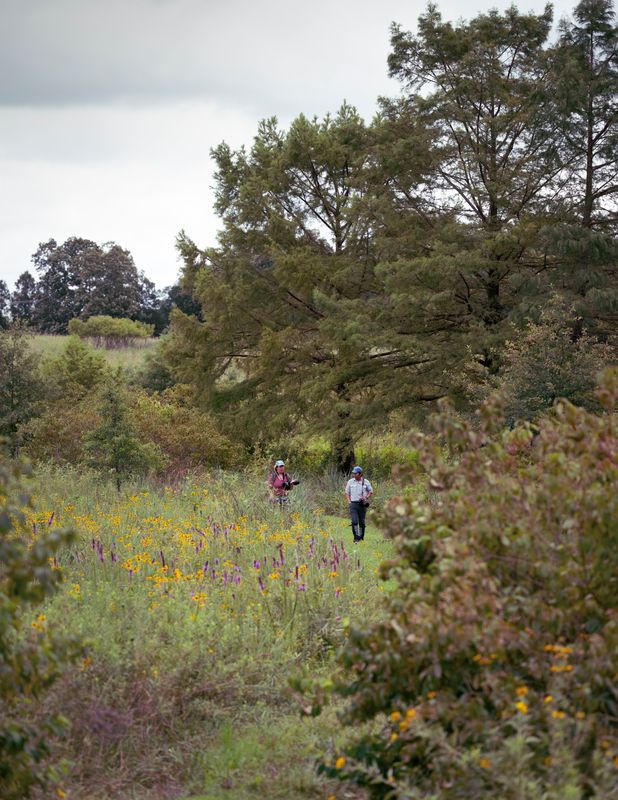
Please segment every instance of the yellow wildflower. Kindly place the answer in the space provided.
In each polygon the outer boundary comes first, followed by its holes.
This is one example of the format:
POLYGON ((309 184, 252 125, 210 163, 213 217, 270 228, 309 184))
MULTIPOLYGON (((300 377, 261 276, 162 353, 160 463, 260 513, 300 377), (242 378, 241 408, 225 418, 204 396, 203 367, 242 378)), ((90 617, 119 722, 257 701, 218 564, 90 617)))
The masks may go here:
POLYGON ((529 709, 528 705, 524 702, 520 701, 515 704, 515 705, 518 710, 523 714, 527 714, 529 709))
POLYGON ((390 719, 394 722, 398 722, 401 718, 402 714, 398 711, 393 711, 390 715, 390 719))
POLYGON ((409 721, 413 720, 417 716, 417 712, 415 708, 411 708, 406 710, 406 717, 409 721))
POLYGON ((519 697, 523 697, 527 695, 529 691, 527 687, 525 686, 521 686, 516 688, 516 695, 519 697))
POLYGON ((548 704, 554 701, 552 700, 554 699, 552 695, 546 695, 544 699, 544 701, 547 705, 548 704))
POLYGON ((341 757, 338 757, 335 763, 336 770, 337 769, 341 769, 345 766, 346 760, 347 759, 343 756, 339 756, 341 757))
POLYGON ((566 715, 564 711, 560 710, 554 710, 552 713, 552 717, 556 719, 563 719, 566 715))
POLYGON ((489 759, 484 757, 480 759, 479 766, 480 764, 481 769, 489 769, 490 767, 490 761, 489 759))

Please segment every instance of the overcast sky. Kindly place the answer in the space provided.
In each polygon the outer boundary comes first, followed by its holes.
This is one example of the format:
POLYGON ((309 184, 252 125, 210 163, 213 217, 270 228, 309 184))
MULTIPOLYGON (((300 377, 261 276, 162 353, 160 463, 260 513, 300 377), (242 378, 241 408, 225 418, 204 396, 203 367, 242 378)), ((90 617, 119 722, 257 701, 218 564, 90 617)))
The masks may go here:
MULTIPOLYGON (((218 221, 213 212, 211 148, 223 140, 235 147, 251 143, 259 119, 276 115, 284 126, 301 112, 311 116, 337 110, 344 98, 369 119, 374 113, 378 94, 395 95, 399 86, 387 78, 390 22, 395 21, 413 30, 425 0, 114 0, 0 0, 0 277, 11 286, 22 271, 33 268, 29 259, 41 241, 79 236, 101 242, 114 241, 131 251, 138 267, 160 288, 175 282, 179 268, 173 241, 182 228, 202 247, 215 243, 218 221)), ((456 2, 439 2, 443 17, 454 20, 494 7, 502 9, 511 4, 507 0, 456 2)), ((522 11, 542 11, 545 0, 525 0, 517 4, 522 11)), ((556 17, 569 13, 574 4, 561 0, 554 4, 556 17)))

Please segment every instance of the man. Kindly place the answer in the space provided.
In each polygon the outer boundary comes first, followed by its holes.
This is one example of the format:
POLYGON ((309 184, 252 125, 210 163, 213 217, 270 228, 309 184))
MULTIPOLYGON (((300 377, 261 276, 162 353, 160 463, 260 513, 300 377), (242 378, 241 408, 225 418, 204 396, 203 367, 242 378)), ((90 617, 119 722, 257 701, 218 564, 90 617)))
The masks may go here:
POLYGON ((352 478, 347 482, 346 489, 346 496, 348 500, 353 533, 355 543, 363 540, 365 532, 365 521, 367 509, 373 490, 369 481, 363 477, 361 466, 355 466, 352 471, 352 478))

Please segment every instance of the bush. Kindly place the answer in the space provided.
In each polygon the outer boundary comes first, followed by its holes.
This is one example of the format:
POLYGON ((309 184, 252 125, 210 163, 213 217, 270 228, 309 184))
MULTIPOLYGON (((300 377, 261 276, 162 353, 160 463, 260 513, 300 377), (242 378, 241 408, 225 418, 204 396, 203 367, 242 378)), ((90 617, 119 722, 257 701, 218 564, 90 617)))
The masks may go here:
POLYGON ((141 439, 154 443, 165 456, 172 471, 181 471, 200 466, 217 466, 226 467, 241 461, 227 438, 219 431, 213 418, 194 407, 185 404, 182 397, 182 386, 175 389, 169 389, 159 395, 149 395, 145 393, 138 393, 132 411, 132 420, 141 439))
POLYGON ((43 362, 42 372, 48 394, 54 399, 66 399, 78 400, 84 397, 101 384, 105 376, 107 365, 105 357, 100 353, 95 352, 76 336, 71 336, 58 357, 49 359, 43 362))
POLYGON ((417 444, 433 497, 430 504, 399 496, 390 503, 385 519, 397 556, 383 566, 383 577, 396 582, 396 589, 387 597, 387 621, 363 629, 352 629, 341 658, 343 679, 337 679, 336 691, 349 700, 344 719, 350 726, 372 719, 380 729, 362 738, 334 763, 323 764, 324 772, 367 788, 370 797, 454 800, 483 797, 532 800, 617 797, 618 789, 618 691, 616 676, 618 645, 618 417, 613 413, 618 395, 618 372, 607 373, 597 396, 605 412, 599 416, 563 401, 538 422, 538 436, 526 425, 504 432, 495 400, 483 405, 476 427, 444 412, 435 422, 436 439, 419 437, 417 444))
POLYGON ((22 328, 16 327, 5 331, 0 331, 0 437, 4 437, 8 440, 12 455, 16 455, 23 440, 23 426, 39 412, 39 405, 42 395, 41 385, 37 375, 40 358, 29 349, 28 336, 22 328))
POLYGON ((68 330, 71 335, 91 339, 97 347, 103 346, 107 348, 125 347, 137 339, 145 339, 151 337, 154 331, 154 325, 149 325, 145 323, 129 319, 112 317, 104 315, 91 316, 86 320, 74 319, 69 322, 68 330))
POLYGON ((27 721, 43 691, 53 683, 60 674, 66 662, 78 654, 73 642, 55 637, 47 630, 44 616, 39 614, 28 633, 24 625, 31 610, 54 592, 61 578, 61 572, 55 566, 55 556, 60 548, 74 537, 70 531, 53 526, 53 516, 42 529, 27 530, 24 511, 30 504, 30 494, 24 489, 23 480, 28 473, 27 466, 1 457, 0 462, 0 796, 5 800, 22 800, 34 784, 44 785, 55 775, 45 765, 44 760, 48 752, 48 739, 62 732, 63 720, 59 715, 38 714, 38 723, 35 727, 27 721))

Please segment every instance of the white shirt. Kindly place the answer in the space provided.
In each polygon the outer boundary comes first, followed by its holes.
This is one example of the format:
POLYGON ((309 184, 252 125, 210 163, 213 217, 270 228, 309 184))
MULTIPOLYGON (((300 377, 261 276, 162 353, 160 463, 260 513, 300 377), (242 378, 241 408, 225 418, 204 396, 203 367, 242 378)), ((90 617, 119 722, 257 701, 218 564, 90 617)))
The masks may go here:
POLYGON ((370 482, 362 477, 358 482, 355 478, 351 478, 347 483, 346 488, 346 494, 352 502, 359 501, 366 498, 369 493, 373 493, 373 489, 370 482))

